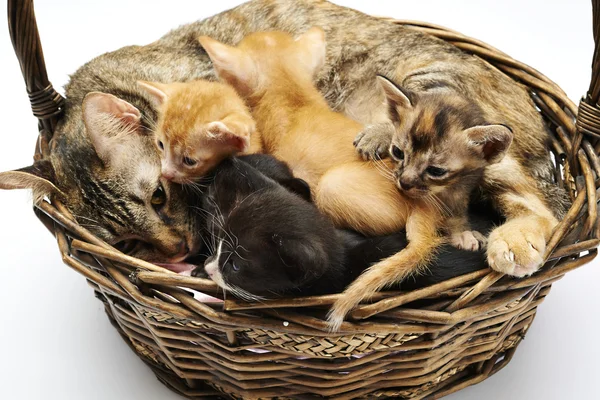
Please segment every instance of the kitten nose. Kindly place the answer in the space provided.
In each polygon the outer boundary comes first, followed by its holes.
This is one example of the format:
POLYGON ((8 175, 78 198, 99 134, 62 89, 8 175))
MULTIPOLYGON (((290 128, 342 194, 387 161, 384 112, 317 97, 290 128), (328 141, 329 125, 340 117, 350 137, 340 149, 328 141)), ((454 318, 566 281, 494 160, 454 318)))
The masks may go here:
POLYGON ((170 180, 172 180, 175 176, 175 172, 172 170, 162 170, 162 175, 165 179, 170 180))
POLYGON ((404 179, 400 179, 399 182, 400 186, 402 189, 407 191, 415 187, 415 182, 411 180, 404 179))

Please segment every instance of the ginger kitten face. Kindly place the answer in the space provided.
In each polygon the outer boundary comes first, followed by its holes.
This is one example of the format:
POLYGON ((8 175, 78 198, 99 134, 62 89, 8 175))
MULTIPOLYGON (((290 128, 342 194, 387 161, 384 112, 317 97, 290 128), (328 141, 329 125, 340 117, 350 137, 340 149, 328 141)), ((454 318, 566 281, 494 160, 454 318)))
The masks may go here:
POLYGON ((221 83, 205 81, 195 81, 187 83, 175 83, 167 84, 144 82, 139 81, 138 85, 145 90, 160 111, 155 133, 155 144, 161 159, 162 176, 166 179, 179 183, 190 183, 204 176, 225 158, 246 150, 249 145, 250 135, 255 131, 255 124, 246 107, 233 88, 221 83))
POLYGON ((457 189, 472 187, 481 177, 486 166, 502 161, 512 141, 512 131, 504 125, 487 124, 479 107, 455 94, 433 93, 417 94, 406 91, 384 77, 378 78, 388 100, 390 117, 395 129, 389 152, 396 165, 394 174, 398 188, 409 197, 419 198, 432 197, 444 197, 458 193, 462 195, 465 191, 457 189))

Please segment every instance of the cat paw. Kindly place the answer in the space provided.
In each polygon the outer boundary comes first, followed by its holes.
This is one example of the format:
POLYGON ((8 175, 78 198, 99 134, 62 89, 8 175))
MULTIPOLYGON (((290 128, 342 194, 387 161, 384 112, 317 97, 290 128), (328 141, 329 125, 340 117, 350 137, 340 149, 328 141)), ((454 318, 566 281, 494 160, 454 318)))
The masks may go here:
POLYGON ((353 143, 360 156, 365 160, 376 160, 386 158, 389 154, 389 149, 394 131, 393 125, 386 123, 379 123, 381 124, 370 125, 365 127, 364 130, 357 135, 353 143))
POLYGON ((522 277, 529 276, 536 272, 543 264, 543 257, 546 246, 546 240, 538 224, 526 218, 510 220, 503 225, 495 229, 490 235, 488 239, 487 259, 491 268, 499 272, 516 277, 522 277))
POLYGON ((477 251, 486 247, 487 241, 484 235, 477 231, 464 231, 462 232, 454 233, 451 237, 451 244, 455 247, 459 249, 471 251, 477 251))

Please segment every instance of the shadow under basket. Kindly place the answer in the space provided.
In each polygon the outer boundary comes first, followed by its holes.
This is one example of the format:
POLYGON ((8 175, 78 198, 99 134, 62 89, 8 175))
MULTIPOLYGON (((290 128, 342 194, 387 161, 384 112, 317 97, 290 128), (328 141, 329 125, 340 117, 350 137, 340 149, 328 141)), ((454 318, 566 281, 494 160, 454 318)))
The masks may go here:
MULTIPOLYGON (((486 379, 507 365, 532 323, 538 306, 544 299, 553 284, 566 273, 594 259, 598 243, 597 198, 600 141, 599 80, 599 50, 595 52, 592 82, 588 94, 577 107, 556 84, 538 72, 488 45, 445 28, 413 21, 394 22, 436 36, 486 61, 516 81, 526 85, 553 134, 551 147, 557 183, 568 190, 573 205, 548 243, 545 268, 531 277, 516 280, 486 269, 412 292, 383 292, 355 309, 339 333, 329 334, 323 317, 338 295, 283 299, 254 304, 228 298, 224 303, 201 303, 186 288, 217 296, 221 295, 212 281, 176 275, 154 265, 119 253, 73 222, 63 205, 46 200, 33 210, 56 238, 64 263, 84 276, 105 307, 109 318, 122 337, 165 385, 187 398, 304 399, 324 397, 338 399, 365 398, 436 399, 486 379)), ((35 159, 47 157, 48 144, 60 115, 64 99, 56 93, 48 80, 31 0, 8 0, 8 13, 10 32, 40 130, 35 159)), ((600 37, 600 0, 593 0, 595 38, 600 37)))

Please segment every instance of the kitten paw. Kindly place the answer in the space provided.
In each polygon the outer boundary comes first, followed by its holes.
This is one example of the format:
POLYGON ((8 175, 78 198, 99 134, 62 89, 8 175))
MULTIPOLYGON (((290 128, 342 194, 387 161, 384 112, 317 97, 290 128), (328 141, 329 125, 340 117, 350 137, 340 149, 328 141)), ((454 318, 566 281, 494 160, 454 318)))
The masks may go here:
POLYGON ((539 225, 527 217, 519 219, 510 220, 503 225, 495 229, 490 235, 488 241, 487 257, 490 267, 498 272, 517 277, 523 277, 531 275, 539 269, 543 263, 543 256, 546 246, 546 241, 539 225))
POLYGON ((389 154, 389 150, 394 132, 394 127, 389 123, 378 123, 380 124, 370 125, 365 127, 364 130, 357 135, 353 143, 360 156, 365 160, 374 160, 386 158, 389 154))
POLYGON ((462 232, 454 233, 451 237, 451 243, 455 248, 471 251, 477 251, 481 249, 484 249, 487 243, 487 240, 484 235, 477 231, 464 231, 462 232))

